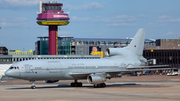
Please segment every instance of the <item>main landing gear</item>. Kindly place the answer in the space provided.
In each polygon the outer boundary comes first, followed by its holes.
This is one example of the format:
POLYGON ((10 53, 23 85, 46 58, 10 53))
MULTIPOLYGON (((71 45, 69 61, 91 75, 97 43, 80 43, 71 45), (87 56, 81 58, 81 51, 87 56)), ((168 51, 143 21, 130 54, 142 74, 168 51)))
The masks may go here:
POLYGON ((94 84, 94 88, 106 87, 106 84, 104 83, 100 84, 94 84))
POLYGON ((77 80, 73 80, 75 81, 71 83, 71 87, 82 87, 82 83, 81 82, 77 82, 77 80))
POLYGON ((31 89, 35 89, 36 88, 35 83, 35 81, 30 81, 32 84, 31 89))

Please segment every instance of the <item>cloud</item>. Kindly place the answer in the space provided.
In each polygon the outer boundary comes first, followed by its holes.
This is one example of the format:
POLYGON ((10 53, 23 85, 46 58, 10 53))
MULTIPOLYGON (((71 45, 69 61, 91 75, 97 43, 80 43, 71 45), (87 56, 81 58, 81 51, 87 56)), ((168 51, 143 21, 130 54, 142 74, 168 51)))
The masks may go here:
POLYGON ((162 24, 154 23, 148 23, 147 25, 150 27, 162 27, 166 26, 166 24, 162 24))
POLYGON ((27 18, 21 17, 13 17, 10 16, 6 17, 0 17, 0 23, 1 21, 14 22, 23 22, 27 20, 27 18))
POLYGON ((110 24, 105 25, 107 26, 134 26, 136 24, 132 23, 112 23, 110 24))
POLYGON ((162 16, 160 16, 159 19, 163 19, 170 18, 170 16, 164 15, 162 16))
POLYGON ((176 37, 180 36, 180 33, 177 33, 172 31, 168 31, 165 35, 164 33, 164 36, 176 36, 176 37))
POLYGON ((117 16, 109 18, 97 17, 95 19, 87 17, 81 18, 80 18, 76 16, 71 17, 71 20, 74 21, 85 21, 88 22, 86 21, 96 22, 107 23, 104 25, 109 26, 133 26, 137 24, 131 23, 137 20, 136 19, 134 16, 122 15, 117 15, 117 16))
POLYGON ((102 18, 98 17, 93 21, 98 22, 105 22, 116 23, 120 22, 123 23, 136 21, 136 18, 134 16, 122 15, 117 15, 117 16, 109 18, 102 18))
POLYGON ((138 16, 138 17, 143 18, 147 18, 149 16, 141 14, 139 15, 138 16))
POLYGON ((171 31, 170 31, 165 34, 166 36, 171 35, 175 35, 175 33, 171 31))
POLYGON ((27 21, 27 18, 18 17, 12 20, 15 22, 22 22, 27 21))
POLYGON ((180 18, 176 18, 178 19, 170 19, 170 22, 180 22, 180 18))
POLYGON ((6 27, 7 26, 7 22, 0 22, 0 26, 2 27, 6 27))
POLYGON ((92 19, 87 17, 82 18, 75 16, 74 16, 70 18, 72 19, 70 20, 75 21, 90 21, 92 19))
POLYGON ((99 9, 106 7, 105 6, 105 4, 103 4, 96 2, 92 2, 87 4, 77 6, 73 6, 68 4, 69 5, 64 5, 64 9, 75 10, 89 10, 96 9, 94 10, 99 9))
POLYGON ((5 27, 16 27, 21 26, 22 27, 26 27, 30 26, 28 23, 24 22, 19 23, 17 22, 0 22, 0 26, 5 27))
POLYGON ((97 18, 92 21, 96 22, 112 22, 114 21, 110 18, 97 18))
MULTIPOLYGON (((6 3, 10 4, 14 6, 23 6, 21 5, 25 6, 29 6, 39 4, 39 2, 42 0, 0 0, 0 3, 6 3)), ((48 0, 43 0, 46 1, 48 0)))
POLYGON ((171 18, 171 17, 167 15, 162 15, 164 16, 160 16, 156 22, 180 22, 180 18, 171 18))
POLYGON ((0 17, 0 26, 4 27, 15 26, 20 26, 24 27, 31 26, 26 22, 27 20, 27 18, 19 17, 13 18, 15 17, 0 17))
POLYGON ((177 19, 173 19, 161 20, 157 20, 157 22, 180 22, 180 18, 175 18, 177 19))
POLYGON ((117 15, 116 18, 121 18, 119 19, 128 18, 130 17, 126 15, 117 15))
POLYGON ((126 22, 127 21, 131 22, 136 20, 137 19, 133 16, 123 15, 117 15, 115 18, 122 21, 123 20, 126 22))

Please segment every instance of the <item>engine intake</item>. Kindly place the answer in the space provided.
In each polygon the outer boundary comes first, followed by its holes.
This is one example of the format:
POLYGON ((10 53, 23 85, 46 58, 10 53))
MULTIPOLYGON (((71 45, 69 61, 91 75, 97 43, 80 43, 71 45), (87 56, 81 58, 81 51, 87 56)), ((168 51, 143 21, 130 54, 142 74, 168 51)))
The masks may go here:
POLYGON ((105 82, 106 81, 106 77, 102 74, 100 75, 94 74, 90 74, 87 78, 87 82, 90 84, 100 84, 105 82))
POLYGON ((108 48, 110 49, 106 49, 105 55, 108 56, 123 55, 121 54, 125 51, 121 48, 108 48))

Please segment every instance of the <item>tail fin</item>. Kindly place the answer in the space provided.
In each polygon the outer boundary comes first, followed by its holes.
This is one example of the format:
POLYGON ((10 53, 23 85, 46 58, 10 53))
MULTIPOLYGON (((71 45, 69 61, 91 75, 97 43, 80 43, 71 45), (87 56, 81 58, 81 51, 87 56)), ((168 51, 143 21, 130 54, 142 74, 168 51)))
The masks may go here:
POLYGON ((128 49, 137 55, 139 55, 139 56, 143 54, 143 52, 145 37, 146 29, 139 29, 138 31, 131 42, 127 47, 128 49))

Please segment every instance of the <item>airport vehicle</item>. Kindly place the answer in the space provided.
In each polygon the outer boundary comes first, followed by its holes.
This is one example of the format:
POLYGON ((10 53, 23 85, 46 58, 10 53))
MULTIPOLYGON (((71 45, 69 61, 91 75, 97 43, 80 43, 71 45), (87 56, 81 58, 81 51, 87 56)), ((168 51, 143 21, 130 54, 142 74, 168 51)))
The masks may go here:
POLYGON ((31 60, 19 62, 12 65, 5 73, 5 75, 11 77, 21 79, 28 80, 32 82, 32 84, 31 88, 34 89, 36 88, 35 84, 34 84, 36 80, 45 80, 46 83, 52 83, 57 82, 60 80, 75 80, 71 84, 72 87, 81 87, 82 83, 81 82, 77 82, 77 80, 82 79, 87 79, 87 83, 94 84, 94 87, 105 87, 106 85, 104 82, 108 79, 115 77, 121 77, 121 76, 132 72, 139 71, 145 71, 150 70, 163 69, 161 68, 156 68, 154 69, 154 67, 162 67, 166 65, 154 66, 146 66, 146 64, 147 60, 142 56, 144 45, 144 44, 146 29, 139 29, 137 33, 134 38, 128 46, 123 48, 110 48, 106 50, 106 55, 109 56, 101 59, 58 59, 36 60, 31 60))

